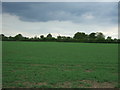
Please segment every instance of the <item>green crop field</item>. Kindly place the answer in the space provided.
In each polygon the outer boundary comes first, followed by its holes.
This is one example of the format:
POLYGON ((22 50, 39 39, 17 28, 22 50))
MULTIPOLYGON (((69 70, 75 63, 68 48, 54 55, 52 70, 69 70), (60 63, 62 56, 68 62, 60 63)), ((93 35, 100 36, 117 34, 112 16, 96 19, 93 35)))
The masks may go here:
POLYGON ((117 86, 118 78, 118 45, 116 44, 108 44, 88 43, 74 43, 54 42, 3 42, 2 53, 2 58, 3 70, 2 75, 3 83, 3 87, 9 87, 13 88, 17 87, 34 88, 88 88, 110 88, 119 87, 117 86))

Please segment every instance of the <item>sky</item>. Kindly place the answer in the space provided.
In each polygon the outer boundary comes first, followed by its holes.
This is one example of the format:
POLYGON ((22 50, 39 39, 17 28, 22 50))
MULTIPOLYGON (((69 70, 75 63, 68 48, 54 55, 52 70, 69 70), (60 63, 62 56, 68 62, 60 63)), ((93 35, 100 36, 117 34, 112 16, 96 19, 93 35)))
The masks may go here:
POLYGON ((84 32, 88 34, 92 33, 93 32, 102 32, 106 37, 109 36, 110 36, 114 38, 118 38, 118 3, 116 2, 3 2, 2 5, 2 14, 0 12, 0 16, 2 15, 2 33, 8 36, 15 36, 15 35, 20 33, 24 36, 33 37, 37 35, 38 37, 41 35, 45 35, 45 36, 49 33, 50 33, 55 37, 57 37, 59 35, 64 36, 68 36, 73 37, 73 35, 77 32, 84 32))

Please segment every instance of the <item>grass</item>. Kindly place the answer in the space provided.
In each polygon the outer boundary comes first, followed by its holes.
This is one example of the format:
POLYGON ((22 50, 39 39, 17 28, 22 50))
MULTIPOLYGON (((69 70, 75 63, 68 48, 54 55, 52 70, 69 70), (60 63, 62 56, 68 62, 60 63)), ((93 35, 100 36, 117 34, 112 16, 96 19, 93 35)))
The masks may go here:
POLYGON ((9 87, 13 88, 18 87, 24 87, 45 88, 81 88, 90 87, 94 88, 98 87, 108 88, 112 88, 116 87, 118 80, 118 45, 116 44, 108 44, 78 43, 73 43, 53 42, 3 42, 2 54, 3 58, 2 65, 3 63, 3 87, 9 87))

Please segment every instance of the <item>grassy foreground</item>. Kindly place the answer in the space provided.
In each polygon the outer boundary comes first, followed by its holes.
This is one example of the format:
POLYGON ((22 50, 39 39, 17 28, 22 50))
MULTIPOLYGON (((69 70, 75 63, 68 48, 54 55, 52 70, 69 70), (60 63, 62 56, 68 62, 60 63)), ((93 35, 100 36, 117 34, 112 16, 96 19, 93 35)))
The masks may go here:
POLYGON ((17 87, 48 88, 84 88, 88 87, 97 88, 112 88, 117 87, 118 75, 118 45, 116 44, 108 44, 78 43, 73 43, 53 42, 3 42, 3 49, 2 53, 3 59, 2 63, 3 65, 3 87, 10 87, 12 88, 17 87))

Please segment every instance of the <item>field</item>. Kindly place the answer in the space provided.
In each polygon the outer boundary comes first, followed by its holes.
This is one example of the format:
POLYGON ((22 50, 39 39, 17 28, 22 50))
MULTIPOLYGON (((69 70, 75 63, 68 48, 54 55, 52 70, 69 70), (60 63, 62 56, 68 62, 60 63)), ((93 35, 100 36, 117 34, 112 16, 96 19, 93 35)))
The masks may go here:
POLYGON ((18 87, 23 87, 27 88, 31 87, 38 88, 87 88, 110 88, 119 87, 117 86, 118 78, 118 45, 116 44, 110 44, 80 43, 74 43, 54 42, 3 42, 2 54, 3 58, 2 65, 3 63, 3 73, 2 71, 3 78, 2 76, 3 82, 3 87, 9 87, 13 88, 18 87))

